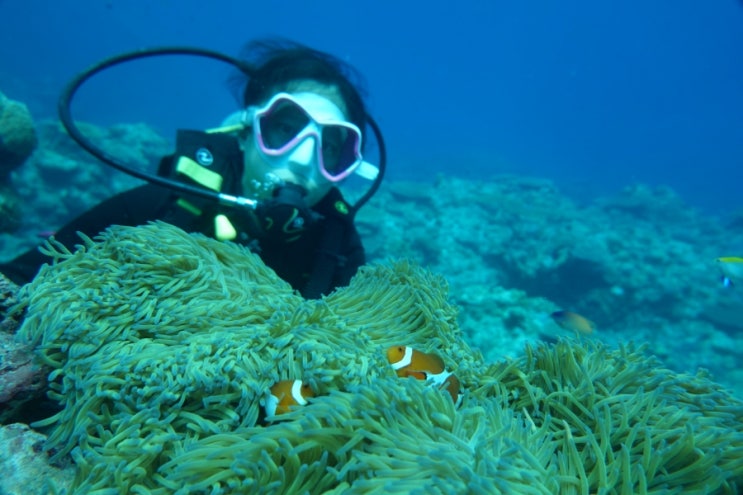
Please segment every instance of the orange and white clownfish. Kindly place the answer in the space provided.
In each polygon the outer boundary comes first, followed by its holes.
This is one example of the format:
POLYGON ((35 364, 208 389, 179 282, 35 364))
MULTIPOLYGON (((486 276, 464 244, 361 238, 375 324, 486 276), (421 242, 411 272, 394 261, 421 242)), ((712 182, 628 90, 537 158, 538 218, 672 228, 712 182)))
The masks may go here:
POLYGON ((451 372, 446 370, 444 362, 438 355, 425 353, 408 346, 392 346, 387 351, 387 358, 399 377, 413 377, 417 379, 427 381, 448 392, 457 406, 460 404, 462 398, 461 393, 461 385, 457 377, 451 372))
POLYGON ((314 397, 314 392, 309 385, 298 380, 283 380, 276 383, 271 387, 269 396, 265 403, 264 408, 267 417, 282 414, 287 412, 293 407, 306 405, 308 398, 314 397))

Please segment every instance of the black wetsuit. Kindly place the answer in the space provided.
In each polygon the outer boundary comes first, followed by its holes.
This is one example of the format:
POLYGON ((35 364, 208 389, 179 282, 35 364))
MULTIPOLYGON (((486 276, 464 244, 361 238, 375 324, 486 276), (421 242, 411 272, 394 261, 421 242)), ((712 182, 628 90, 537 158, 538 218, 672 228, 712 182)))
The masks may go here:
MULTIPOLYGON (((80 231, 91 237, 112 225, 136 226, 155 220, 163 220, 190 232, 199 232, 214 237, 214 216, 222 211, 229 211, 230 219, 237 225, 239 236, 233 241, 247 244, 283 279, 307 298, 316 298, 329 292, 336 287, 347 285, 351 278, 365 261, 365 252, 351 215, 346 212, 346 204, 339 190, 334 188, 311 210, 320 216, 298 239, 290 241, 257 238, 250 235, 249 222, 240 223, 240 215, 247 216, 245 212, 225 210, 214 202, 191 198, 187 198, 201 207, 201 214, 190 213, 178 205, 179 195, 168 189, 154 185, 144 185, 119 194, 103 202, 76 218, 55 233, 55 239, 71 249, 82 241, 76 233, 80 231)), ((0 272, 16 283, 21 284, 29 282, 36 274, 41 266, 51 259, 34 248, 6 263, 0 264, 0 272)), ((239 194, 242 160, 240 153, 232 148, 227 153, 231 155, 224 174, 225 184, 221 190, 231 194, 239 194)), ((182 148, 194 149, 203 144, 199 139, 204 138, 209 141, 215 156, 219 156, 218 149, 224 143, 214 143, 215 135, 205 136, 201 133, 195 133, 182 139, 179 135, 178 153, 185 153, 182 148)), ((161 174, 175 161, 172 156, 164 159, 161 165, 161 174)))

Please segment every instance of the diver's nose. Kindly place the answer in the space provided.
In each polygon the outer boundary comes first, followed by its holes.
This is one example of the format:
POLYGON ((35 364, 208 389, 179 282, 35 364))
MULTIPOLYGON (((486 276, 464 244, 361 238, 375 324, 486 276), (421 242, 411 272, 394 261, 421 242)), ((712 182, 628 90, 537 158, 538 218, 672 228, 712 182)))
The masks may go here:
POLYGON ((312 137, 308 137, 293 150, 289 156, 289 162, 294 164, 306 166, 310 165, 313 162, 315 154, 315 139, 312 137))

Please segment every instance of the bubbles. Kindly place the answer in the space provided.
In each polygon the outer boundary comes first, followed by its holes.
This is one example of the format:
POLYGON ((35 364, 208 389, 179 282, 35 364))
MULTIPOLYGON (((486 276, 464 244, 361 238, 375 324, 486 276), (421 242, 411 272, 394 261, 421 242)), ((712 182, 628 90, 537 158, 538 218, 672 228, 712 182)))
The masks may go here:
POLYGON ((251 191, 255 197, 260 198, 271 197, 274 190, 278 187, 285 185, 285 181, 273 173, 269 172, 264 175, 262 180, 254 179, 250 179, 249 186, 251 191))

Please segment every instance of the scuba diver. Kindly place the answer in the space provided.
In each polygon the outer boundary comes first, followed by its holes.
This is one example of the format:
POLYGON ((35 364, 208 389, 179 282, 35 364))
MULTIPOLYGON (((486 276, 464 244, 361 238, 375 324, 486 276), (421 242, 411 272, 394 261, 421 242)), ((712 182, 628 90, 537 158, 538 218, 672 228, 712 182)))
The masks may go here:
MULTIPOLYGON (((360 76, 351 66, 328 54, 285 40, 258 40, 247 45, 247 61, 241 68, 242 110, 228 117, 220 128, 204 131, 178 130, 175 154, 162 158, 156 180, 109 198, 76 218, 55 233, 54 239, 70 249, 80 242, 78 231, 92 237, 113 224, 133 226, 156 220, 168 222, 190 232, 199 232, 220 240, 239 242, 257 253, 268 266, 306 298, 317 298, 347 284, 365 260, 365 251, 353 220, 357 209, 377 190, 384 171, 384 144, 378 127, 367 113, 359 86, 360 76), (353 173, 373 183, 365 195, 354 205, 348 203, 337 187, 353 173), (367 127, 373 130, 379 148, 380 168, 363 160, 362 154, 367 127), (222 198, 237 198, 251 207, 245 208, 213 200, 217 194, 222 198), (174 181, 187 185, 170 187, 174 181)), ((28 283, 49 258, 35 248, 0 266, 0 272, 17 284, 28 283)))

